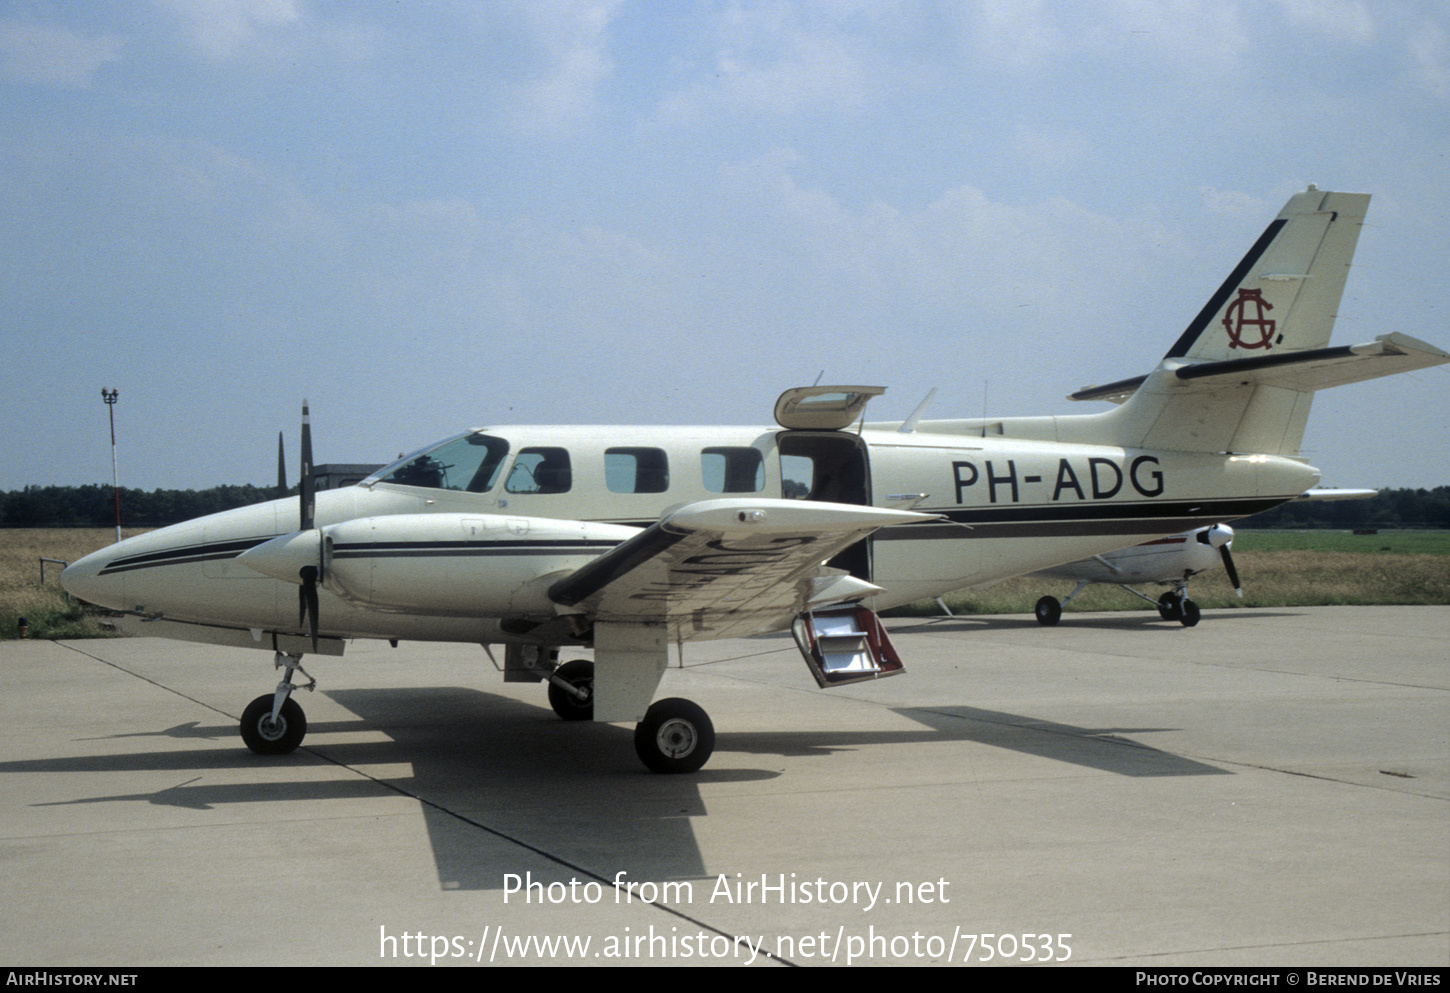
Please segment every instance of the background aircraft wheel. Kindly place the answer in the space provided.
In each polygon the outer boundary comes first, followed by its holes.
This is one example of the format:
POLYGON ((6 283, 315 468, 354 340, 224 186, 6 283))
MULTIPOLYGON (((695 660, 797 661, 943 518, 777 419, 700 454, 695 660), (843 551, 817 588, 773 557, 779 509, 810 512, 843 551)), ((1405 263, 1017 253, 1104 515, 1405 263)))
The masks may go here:
POLYGON ((1181 619, 1181 605, 1182 601, 1176 593, 1170 591, 1163 594, 1158 601, 1158 610, 1162 619, 1169 621, 1181 619))
POLYGON ((1185 598, 1181 603, 1179 620, 1183 626, 1188 627, 1195 626, 1199 621, 1201 617, 1201 611, 1197 604, 1192 600, 1185 598))
POLYGON ((664 773, 689 773, 699 770, 712 754, 715 740, 713 725, 704 710, 690 701, 678 698, 671 698, 653 703, 635 730, 635 748, 640 759, 652 771, 664 773))
POLYGON ((270 719, 274 701, 274 694, 267 694, 254 699, 244 711, 240 724, 241 736, 249 749, 258 754, 270 755, 290 753, 298 747, 306 734, 307 724, 303 710, 290 696, 283 704, 275 722, 270 719))
POLYGON ((1060 619, 1062 612, 1061 603, 1051 596, 1044 596, 1035 604, 1035 615, 1038 623, 1045 626, 1055 625, 1060 619))
POLYGON ((565 663, 556 669, 556 674, 578 688, 584 689, 589 695, 584 702, 550 681, 548 688, 548 698, 551 706, 558 716, 565 721, 588 721, 593 719, 593 691, 594 663, 586 659, 577 659, 565 663))

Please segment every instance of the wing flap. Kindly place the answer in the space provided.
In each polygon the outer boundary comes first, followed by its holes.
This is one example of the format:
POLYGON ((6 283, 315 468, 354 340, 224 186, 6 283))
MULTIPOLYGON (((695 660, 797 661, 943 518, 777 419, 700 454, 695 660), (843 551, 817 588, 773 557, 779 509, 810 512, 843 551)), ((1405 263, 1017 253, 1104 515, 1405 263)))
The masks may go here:
POLYGON ((878 588, 824 565, 833 556, 881 527, 933 519, 934 515, 872 507, 804 501, 735 498, 699 502, 678 509, 624 543, 551 586, 548 596, 561 607, 589 614, 596 622, 668 623, 681 639, 741 636, 783 626, 806 605, 860 598, 878 588))

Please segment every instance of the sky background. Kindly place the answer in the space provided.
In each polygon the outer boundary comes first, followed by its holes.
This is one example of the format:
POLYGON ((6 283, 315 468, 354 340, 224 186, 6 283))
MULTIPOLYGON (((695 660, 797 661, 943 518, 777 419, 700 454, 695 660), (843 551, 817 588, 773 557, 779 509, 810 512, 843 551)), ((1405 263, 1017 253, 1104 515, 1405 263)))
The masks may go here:
MULTIPOLYGON (((318 462, 381 462, 468 427, 511 423, 768 424, 779 391, 814 381, 887 385, 871 417, 904 418, 933 386, 932 417, 1090 412, 1104 405, 1066 402, 1068 391, 1149 371, 1291 194, 1308 185, 1374 194, 1333 340, 1343 345, 1398 331, 1450 348, 1450 5, 1429 0, 1207 0, 711 2, 707 0, 349 0, 96 0, 0 3, 0 327, 0 489, 111 480, 104 388, 115 388, 121 485, 145 489, 273 482, 279 430, 295 463, 301 399, 310 399, 318 462)), ((1450 485, 1450 369, 1442 367, 1319 393, 1303 451, 1334 486, 1450 485)))

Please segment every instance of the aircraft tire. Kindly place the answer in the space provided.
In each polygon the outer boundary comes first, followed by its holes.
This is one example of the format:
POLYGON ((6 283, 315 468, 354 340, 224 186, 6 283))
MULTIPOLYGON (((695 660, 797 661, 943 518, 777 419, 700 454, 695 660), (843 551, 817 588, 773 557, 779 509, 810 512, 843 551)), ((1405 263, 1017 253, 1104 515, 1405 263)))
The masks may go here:
POLYGON ((1062 611, 1061 604, 1054 597, 1044 596, 1037 601, 1035 608, 1035 616, 1038 623, 1044 626, 1051 626, 1057 624, 1061 617, 1062 611))
POLYGON ((252 752, 263 755, 277 755, 290 753, 298 747, 306 734, 307 723, 303 710, 290 696, 284 702, 275 723, 270 720, 275 694, 266 694, 253 700, 244 711, 240 724, 241 735, 245 744, 252 752))
POLYGON ((643 720, 636 726, 634 739, 637 755, 651 771, 662 773, 692 773, 702 768, 712 754, 715 742, 713 725, 705 711, 693 702, 679 698, 671 698, 655 702, 649 707, 643 720))
POLYGON ((1158 610, 1162 619, 1166 621, 1182 620, 1182 600, 1173 591, 1163 593, 1158 602, 1158 610))
POLYGON ((594 711, 593 696, 594 663, 586 659, 576 659, 565 663, 558 667, 556 674, 576 686, 582 683, 589 692, 589 699, 585 702, 580 702, 576 697, 550 682, 548 688, 548 697, 551 707, 563 721, 592 721, 594 711))
POLYGON ((1182 625, 1186 627, 1196 626, 1201 618, 1201 611, 1197 604, 1192 600, 1185 598, 1180 605, 1179 619, 1182 625))

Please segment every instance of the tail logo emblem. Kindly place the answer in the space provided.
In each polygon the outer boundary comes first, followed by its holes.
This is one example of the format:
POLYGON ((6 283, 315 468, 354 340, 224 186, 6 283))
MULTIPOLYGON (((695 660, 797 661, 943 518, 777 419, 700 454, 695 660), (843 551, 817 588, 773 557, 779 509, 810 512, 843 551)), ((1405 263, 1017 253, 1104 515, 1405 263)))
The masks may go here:
POLYGON ((1273 309, 1273 305, 1262 298, 1262 290, 1241 288, 1236 299, 1226 310, 1222 321, 1230 340, 1230 348, 1242 348, 1248 350, 1263 348, 1267 350, 1272 347, 1277 322, 1266 317, 1265 312, 1273 309), (1251 328, 1250 338, 1257 334, 1257 340, 1245 341, 1245 328, 1251 328), (1253 316, 1249 315, 1248 309, 1251 304, 1253 308, 1253 316))

